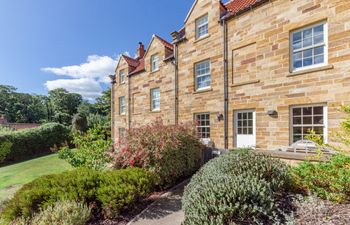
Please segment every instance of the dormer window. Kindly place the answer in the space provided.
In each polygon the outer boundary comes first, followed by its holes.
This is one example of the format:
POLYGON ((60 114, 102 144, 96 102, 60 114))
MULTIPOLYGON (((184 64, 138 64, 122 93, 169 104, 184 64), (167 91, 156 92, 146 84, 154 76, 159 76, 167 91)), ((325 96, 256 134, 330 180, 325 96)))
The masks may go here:
POLYGON ((124 84, 125 82, 125 71, 124 70, 120 70, 119 74, 119 78, 120 84, 124 84))
POLYGON ((151 56, 151 72, 153 72, 159 70, 159 58, 158 54, 155 54, 151 56))
POLYGON ((196 20, 196 38, 199 39, 208 35, 208 14, 205 15, 201 17, 196 20))

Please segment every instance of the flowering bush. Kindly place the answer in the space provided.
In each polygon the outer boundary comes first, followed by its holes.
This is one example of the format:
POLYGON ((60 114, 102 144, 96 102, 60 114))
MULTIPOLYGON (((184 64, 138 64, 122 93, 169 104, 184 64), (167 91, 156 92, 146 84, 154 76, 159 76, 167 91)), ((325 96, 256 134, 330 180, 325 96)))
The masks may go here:
POLYGON ((158 175, 160 179, 160 185, 162 186, 171 184, 181 177, 191 175, 199 168, 200 164, 201 151, 203 147, 197 135, 195 127, 191 125, 171 125, 165 126, 161 120, 157 120, 152 124, 138 128, 128 130, 126 133, 124 138, 120 140, 115 149, 116 149, 114 156, 115 160, 115 165, 117 168, 136 167, 145 168, 158 175))

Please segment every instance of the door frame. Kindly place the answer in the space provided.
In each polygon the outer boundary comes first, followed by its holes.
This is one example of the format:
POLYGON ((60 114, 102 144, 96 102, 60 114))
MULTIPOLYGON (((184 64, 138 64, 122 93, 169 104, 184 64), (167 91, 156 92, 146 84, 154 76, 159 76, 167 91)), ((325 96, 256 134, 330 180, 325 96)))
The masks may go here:
POLYGON ((233 143, 235 148, 237 148, 238 123, 238 121, 237 117, 238 113, 251 112, 253 113, 253 135, 255 144, 254 147, 250 147, 254 149, 256 148, 256 140, 257 142, 256 135, 256 110, 254 109, 238 109, 233 111, 233 143))

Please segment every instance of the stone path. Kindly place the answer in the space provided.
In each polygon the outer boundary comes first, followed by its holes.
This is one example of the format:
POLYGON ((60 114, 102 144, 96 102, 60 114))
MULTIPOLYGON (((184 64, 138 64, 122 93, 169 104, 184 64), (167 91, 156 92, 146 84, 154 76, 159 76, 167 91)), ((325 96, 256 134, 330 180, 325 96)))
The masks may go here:
POLYGON ((161 199, 151 205, 134 219, 127 225, 180 225, 184 218, 184 214, 181 208, 181 200, 183 192, 184 187, 189 181, 185 181, 174 188, 169 192, 163 195, 161 199))

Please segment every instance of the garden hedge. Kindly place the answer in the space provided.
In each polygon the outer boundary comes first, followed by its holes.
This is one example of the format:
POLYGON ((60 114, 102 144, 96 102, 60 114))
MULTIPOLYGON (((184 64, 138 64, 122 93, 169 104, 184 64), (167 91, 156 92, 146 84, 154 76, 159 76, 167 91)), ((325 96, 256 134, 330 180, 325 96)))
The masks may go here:
POLYGON ((136 168, 131 168, 123 170, 107 171, 102 172, 88 169, 79 169, 59 174, 44 176, 37 179, 32 182, 25 185, 19 190, 9 202, 5 203, 4 208, 0 214, 0 219, 10 222, 19 218, 29 219, 42 210, 52 206, 59 201, 74 201, 87 204, 89 206, 93 206, 92 210, 94 214, 100 214, 105 217, 110 218, 114 218, 123 210, 127 209, 134 203, 151 192, 154 186, 154 175, 145 170, 136 168))
POLYGON ((36 128, 28 129, 20 131, 12 132, 5 134, 0 134, 0 153, 2 161, 0 161, 0 165, 3 164, 12 163, 28 159, 38 155, 43 155, 51 153, 52 147, 58 146, 62 144, 68 140, 70 132, 68 128, 60 124, 56 123, 49 123, 36 128), (6 145, 3 143, 7 143, 6 145))

